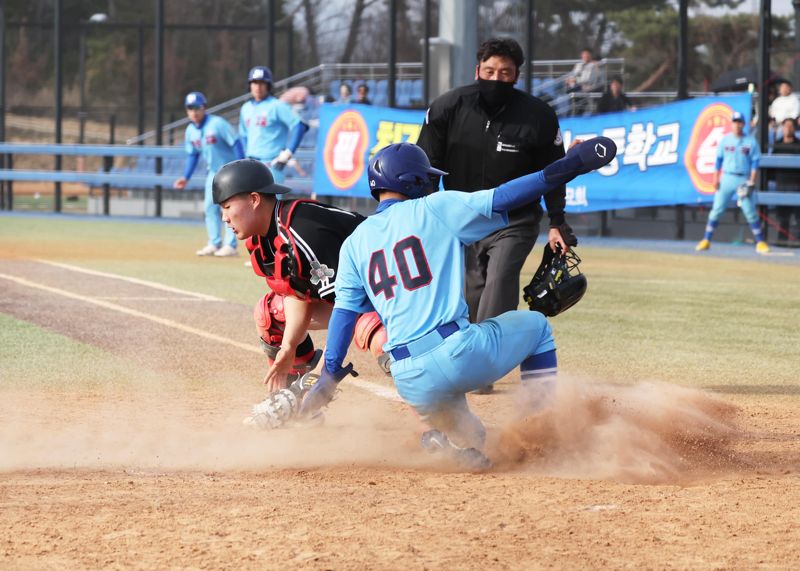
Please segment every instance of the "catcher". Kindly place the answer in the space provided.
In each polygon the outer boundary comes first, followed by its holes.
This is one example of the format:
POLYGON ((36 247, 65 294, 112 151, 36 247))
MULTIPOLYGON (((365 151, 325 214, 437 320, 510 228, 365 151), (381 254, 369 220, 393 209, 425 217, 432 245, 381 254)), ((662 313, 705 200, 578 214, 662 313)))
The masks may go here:
MULTIPOLYGON (((213 200, 222 207, 222 219, 246 245, 251 257, 251 265, 256 274, 265 278, 271 291, 258 301, 253 313, 261 344, 267 356, 269 367, 264 380, 270 393, 282 392, 289 399, 287 387, 316 366, 322 352, 316 348, 308 331, 327 328, 335 299, 335 284, 340 246, 364 219, 361 215, 309 199, 277 200, 277 196, 292 190, 275 182, 270 169, 255 159, 242 159, 225 164, 215 175, 213 181, 213 200)), ((376 312, 360 315, 354 340, 359 349, 371 351, 388 372, 388 359, 381 349, 387 335, 376 312)), ((292 393, 296 396, 303 391, 295 384, 292 393)), ((289 403, 294 410, 297 403, 289 403)))

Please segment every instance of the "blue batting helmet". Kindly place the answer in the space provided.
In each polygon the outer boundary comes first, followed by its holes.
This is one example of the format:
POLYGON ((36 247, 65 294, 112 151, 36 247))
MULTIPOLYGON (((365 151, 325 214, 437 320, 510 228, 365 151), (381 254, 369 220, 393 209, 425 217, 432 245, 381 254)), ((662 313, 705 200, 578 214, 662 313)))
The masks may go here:
POLYGON ((185 107, 207 106, 207 101, 203 93, 199 92, 191 92, 186 95, 184 103, 185 107))
POLYGON ((255 81, 262 81, 270 85, 273 83, 271 70, 267 67, 261 66, 257 66, 252 68, 249 72, 248 77, 248 83, 255 81))
POLYGON ((378 192, 382 190, 397 192, 410 198, 418 198, 436 190, 439 177, 448 173, 432 167, 428 158, 424 151, 416 145, 408 143, 391 144, 380 150, 369 163, 368 178, 371 192, 374 198, 378 201, 378 192))

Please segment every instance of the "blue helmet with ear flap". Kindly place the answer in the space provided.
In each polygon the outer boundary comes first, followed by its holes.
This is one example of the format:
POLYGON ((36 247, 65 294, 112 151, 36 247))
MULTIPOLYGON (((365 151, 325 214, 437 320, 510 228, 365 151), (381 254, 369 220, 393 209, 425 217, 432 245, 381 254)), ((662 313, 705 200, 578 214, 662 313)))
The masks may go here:
POLYGON ((186 108, 193 107, 203 107, 207 106, 207 101, 203 93, 195 91, 187 94, 184 101, 184 105, 186 108))
POLYGON ((424 151, 416 145, 409 143, 391 144, 377 152, 369 163, 368 178, 371 192, 374 198, 378 201, 378 192, 383 190, 396 192, 411 198, 418 198, 435 191, 438 187, 439 177, 449 173, 432 167, 428 158, 424 151))
POLYGON ((266 83, 271 86, 273 83, 272 72, 268 67, 262 66, 256 66, 251 69, 248 74, 248 84, 255 81, 261 81, 266 83))

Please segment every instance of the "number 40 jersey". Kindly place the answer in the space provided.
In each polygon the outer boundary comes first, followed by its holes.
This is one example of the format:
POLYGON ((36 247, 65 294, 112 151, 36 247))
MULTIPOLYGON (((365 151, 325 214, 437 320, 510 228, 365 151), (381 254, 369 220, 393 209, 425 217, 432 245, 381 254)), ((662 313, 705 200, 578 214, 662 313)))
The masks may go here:
POLYGON ((340 255, 338 277, 336 281, 336 307, 362 313, 376 309, 388 331, 388 342, 383 348, 388 350, 419 338, 441 325, 460 319, 468 319, 468 308, 464 298, 464 247, 507 225, 507 215, 492 212, 493 189, 470 193, 452 191, 438 192, 423 198, 382 202, 376 214, 367 218, 344 242, 340 255))

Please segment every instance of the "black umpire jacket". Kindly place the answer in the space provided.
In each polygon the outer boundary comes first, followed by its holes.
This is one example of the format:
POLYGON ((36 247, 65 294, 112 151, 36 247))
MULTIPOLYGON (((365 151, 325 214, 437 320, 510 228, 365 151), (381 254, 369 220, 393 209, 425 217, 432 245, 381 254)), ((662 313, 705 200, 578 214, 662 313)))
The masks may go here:
MULTIPOLYGON (((565 155, 558 119, 552 108, 540 99, 515 89, 509 102, 501 108, 493 111, 488 110, 479 93, 478 82, 447 92, 433 101, 428 111, 417 143, 428 155, 433 166, 449 173, 444 179, 444 188, 470 192, 495 187, 505 182, 540 170, 565 155)), ((564 224, 565 184, 544 195, 551 226, 564 224)), ((521 220, 528 222, 534 217, 537 223, 542 217, 541 205, 523 206, 509 213, 510 223, 521 220)))

